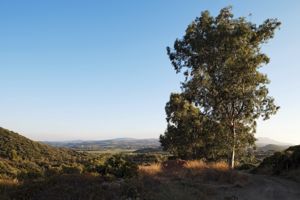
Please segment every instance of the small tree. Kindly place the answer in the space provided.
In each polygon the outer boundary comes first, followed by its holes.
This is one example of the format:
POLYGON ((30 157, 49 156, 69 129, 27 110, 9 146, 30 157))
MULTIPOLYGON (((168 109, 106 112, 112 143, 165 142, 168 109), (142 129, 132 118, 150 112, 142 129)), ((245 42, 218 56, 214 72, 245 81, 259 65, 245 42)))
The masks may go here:
POLYGON ((259 68, 268 63, 270 59, 263 53, 261 53, 261 45, 274 36, 274 32, 281 24, 275 19, 268 19, 262 24, 258 26, 248 21, 244 17, 233 18, 230 6, 221 10, 217 17, 211 17, 208 11, 202 12, 201 16, 194 21, 189 25, 183 38, 175 40, 174 49, 167 48, 168 55, 177 73, 184 71, 185 81, 182 86, 184 96, 197 107, 200 116, 204 116, 211 121, 223 127, 224 133, 222 135, 223 139, 228 141, 228 147, 227 151, 231 166, 233 169, 235 159, 236 149, 243 148, 253 145, 255 141, 254 136, 256 128, 256 121, 260 116, 264 119, 268 119, 270 115, 275 114, 279 107, 274 104, 274 99, 268 95, 268 90, 266 86, 269 82, 267 76, 259 71, 259 68))
POLYGON ((195 158, 201 153, 198 151, 204 147, 203 134, 204 134, 203 129, 202 122, 199 110, 184 98, 181 94, 171 94, 170 99, 166 106, 165 110, 166 110, 168 126, 165 135, 160 135, 160 141, 164 149, 169 151, 178 157, 186 159, 191 158, 195 158))
POLYGON ((220 140, 222 132, 222 127, 202 115, 200 111, 193 103, 188 101, 182 94, 174 94, 176 93, 170 95, 170 100, 167 104, 165 110, 166 110, 168 126, 165 134, 160 136, 160 141, 164 149, 170 152, 177 157, 184 159, 194 159, 205 158, 208 160, 217 160, 224 157, 224 149, 227 144, 225 140, 220 140))

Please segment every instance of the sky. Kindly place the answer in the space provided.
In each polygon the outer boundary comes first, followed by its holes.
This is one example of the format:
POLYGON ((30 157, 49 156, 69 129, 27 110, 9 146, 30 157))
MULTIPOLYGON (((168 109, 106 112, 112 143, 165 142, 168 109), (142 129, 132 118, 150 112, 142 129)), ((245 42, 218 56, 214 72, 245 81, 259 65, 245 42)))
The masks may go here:
POLYGON ((126 1, 118 0, 103 1, 95 0, 78 1, 74 0, 25 1, 17 0, 1 0, 0 5, 0 116, 0 126, 17 132, 34 140, 91 140, 126 137, 141 138, 156 138, 165 131, 166 125, 164 108, 171 92, 180 92, 180 82, 184 80, 183 76, 174 72, 166 53, 166 46, 172 46, 176 38, 181 38, 188 24, 200 15, 201 11, 208 10, 215 17, 221 8, 232 4, 235 17, 245 16, 258 25, 268 18, 278 18, 283 24, 269 43, 263 46, 262 50, 271 58, 271 62, 263 69, 270 79, 269 91, 281 108, 277 114, 267 121, 259 121, 256 137, 269 137, 280 141, 300 144, 300 103, 300 69, 298 65, 300 54, 300 15, 300 1, 296 0, 250 0, 245 1, 205 0, 153 0, 149 1, 131 0, 126 1))

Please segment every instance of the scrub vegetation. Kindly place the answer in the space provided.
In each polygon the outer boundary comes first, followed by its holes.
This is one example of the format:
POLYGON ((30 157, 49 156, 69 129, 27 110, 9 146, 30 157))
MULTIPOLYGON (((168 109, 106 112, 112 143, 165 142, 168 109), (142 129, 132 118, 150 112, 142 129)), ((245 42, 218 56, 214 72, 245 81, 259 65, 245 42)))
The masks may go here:
POLYGON ((260 68, 269 62, 268 56, 261 52, 261 46, 274 36, 275 30, 279 28, 280 22, 276 19, 268 19, 260 25, 247 21, 245 17, 234 18, 230 7, 225 7, 215 18, 206 10, 188 26, 182 39, 177 39, 172 48, 168 47, 167 52, 175 71, 184 75, 185 80, 182 84, 182 93, 172 93, 165 109, 168 123, 165 133, 160 136, 159 141, 162 148, 156 148, 157 140, 153 139, 150 146, 142 148, 148 140, 137 140, 132 143, 130 140, 118 139, 116 149, 111 148, 112 140, 74 145, 70 143, 42 143, 33 141, 7 129, 0 128, 0 200, 98 200, 105 199, 110 200, 131 199, 160 200, 179 199, 200 199, 235 200, 242 199, 287 199, 291 200, 300 198, 300 146, 293 146, 264 159, 255 155, 255 135, 257 118, 267 119, 279 109, 273 97, 269 96, 267 85, 269 81, 267 75, 261 72, 260 68), (141 148, 135 150, 132 145, 141 148), (122 152, 123 147, 127 148, 122 152))

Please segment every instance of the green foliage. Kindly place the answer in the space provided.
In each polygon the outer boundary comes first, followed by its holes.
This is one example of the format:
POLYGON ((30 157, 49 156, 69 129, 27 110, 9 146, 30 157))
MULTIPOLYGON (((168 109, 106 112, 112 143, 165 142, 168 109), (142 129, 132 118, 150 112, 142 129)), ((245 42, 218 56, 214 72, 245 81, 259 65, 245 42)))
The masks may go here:
MULTIPOLYGON (((69 199, 76 200, 74 199, 80 200, 91 199, 95 200, 110 199, 114 200, 123 199, 127 198, 120 198, 122 195, 121 186, 115 183, 105 183, 102 179, 97 176, 68 174, 69 175, 65 175, 50 177, 46 179, 40 179, 33 181, 28 181, 23 184, 18 185, 6 191, 8 197, 7 200, 64 200, 69 199)), ((1 193, 1 183, 0 185, 0 191, 1 193)), ((0 198, 2 200, 1 195, 0 193, 0 198)))
POLYGON ((123 183, 121 190, 122 188, 122 196, 126 198, 124 199, 140 199, 140 195, 141 189, 139 185, 136 183, 138 183, 137 179, 126 179, 124 185, 123 183))
POLYGON ((19 171, 19 170, 15 168, 10 164, 6 161, 5 160, 1 160, 0 163, 0 178, 7 178, 11 177, 13 178, 17 177, 17 175, 19 171))
POLYGON ((218 16, 212 17, 208 11, 202 12, 201 16, 193 21, 188 27, 183 38, 175 41, 173 49, 167 48, 168 55, 177 73, 182 72, 185 77, 182 87, 182 95, 171 95, 170 101, 166 107, 168 126, 165 136, 161 136, 162 146, 171 151, 178 147, 176 151, 182 154, 180 149, 184 146, 179 142, 186 137, 174 138, 181 133, 187 137, 187 151, 197 151, 190 148, 192 145, 196 149, 203 147, 203 141, 210 137, 220 145, 219 150, 226 154, 234 167, 235 153, 245 152, 246 148, 254 144, 254 135, 256 128, 256 120, 260 117, 267 119, 278 110, 273 98, 268 95, 268 90, 266 86, 269 82, 267 76, 259 71, 261 67, 269 62, 269 58, 261 50, 261 45, 273 37, 275 31, 281 24, 275 19, 268 19, 262 24, 258 26, 248 21, 244 17, 234 18, 230 6, 221 10, 218 16), (210 124, 213 130, 205 130, 204 124, 210 124), (164 137, 174 141, 174 145, 169 144, 164 137), (207 131, 217 136, 205 136, 207 131))
POLYGON ((83 171, 83 167, 79 165, 71 165, 73 166, 67 165, 62 165, 62 173, 67 174, 81 174, 83 171))
POLYGON ((276 175, 287 174, 291 171, 298 170, 300 170, 300 145, 290 147, 289 148, 282 152, 277 152, 272 155, 272 156, 265 158, 261 164, 254 170, 254 172, 268 174, 274 174, 276 175))
POLYGON ((137 164, 146 165, 144 164, 158 163, 162 162, 168 159, 168 155, 164 154, 152 153, 138 153, 136 154, 130 154, 126 156, 128 158, 125 158, 137 164))
POLYGON ((181 158, 195 158, 199 154, 198 152, 204 145, 203 137, 201 137, 201 133, 203 134, 202 128, 203 130, 202 122, 199 110, 189 102, 185 100, 183 96, 179 94, 171 94, 170 100, 167 104, 165 109, 167 114, 167 119, 168 125, 167 130, 165 134, 160 136, 160 141, 164 149, 164 150, 168 150, 173 154, 181 158), (198 130, 198 134, 194 133, 198 130))
POLYGON ((241 170, 251 170, 255 168, 256 166, 250 163, 247 163, 243 164, 237 167, 239 168, 236 169, 241 170))
POLYGON ((63 173, 63 171, 62 166, 56 167, 49 166, 45 171, 45 175, 46 177, 50 177, 58 175, 63 173))
POLYGON ((198 159, 204 157, 209 160, 215 160, 224 156, 220 150, 220 148, 222 145, 226 145, 226 141, 224 139, 222 144, 221 143, 217 143, 218 135, 222 131, 220 126, 207 118, 201 114, 200 110, 192 103, 187 100, 182 94, 171 94, 170 99, 166 106, 167 119, 168 125, 167 130, 164 135, 160 135, 160 141, 164 149, 170 151, 174 155, 180 158, 185 159, 198 159))
POLYGON ((18 134, 6 129, 0 128, 0 178, 10 178, 27 179, 31 179, 65 173, 70 174, 81 174, 87 167, 91 165, 94 158, 90 154, 81 153, 68 149, 51 147, 44 144, 32 141, 18 134))
POLYGON ((127 159, 126 156, 125 156, 121 154, 116 154, 107 159, 103 165, 99 166, 98 170, 99 172, 100 173, 104 175, 112 175, 118 178, 127 178, 132 177, 137 175, 137 165, 133 162, 127 159))
POLYGON ((19 157, 16 150, 14 149, 12 149, 8 154, 10 159, 13 160, 19 160, 19 157))
POLYGON ((37 178, 42 177, 44 176, 44 172, 43 168, 42 168, 37 164, 33 162, 27 161, 23 161, 22 164, 17 167, 19 169, 21 169, 20 174, 19 172, 17 178, 20 179, 33 179, 37 178))
POLYGON ((60 148, 56 148, 37 142, 28 139, 14 132, 0 127, 0 157, 7 158, 11 160, 26 160, 33 161, 37 160, 41 161, 58 162, 75 162, 78 158, 83 162, 86 156, 87 155, 81 154, 69 149, 60 148))

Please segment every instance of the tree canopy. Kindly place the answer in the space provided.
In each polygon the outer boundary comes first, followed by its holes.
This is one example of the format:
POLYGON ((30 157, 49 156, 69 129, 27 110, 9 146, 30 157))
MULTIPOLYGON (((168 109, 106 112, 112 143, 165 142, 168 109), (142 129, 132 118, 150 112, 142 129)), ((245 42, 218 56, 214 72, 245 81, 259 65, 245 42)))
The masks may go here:
MULTIPOLYGON (((268 95, 268 91, 267 84, 270 82, 266 74, 262 73, 259 69, 264 65, 269 63, 269 57, 261 51, 261 46, 272 38, 276 29, 280 26, 280 22, 276 19, 267 19, 259 26, 249 21, 244 17, 234 18, 231 7, 226 7, 221 10, 218 16, 214 17, 207 11, 202 12, 200 17, 197 17, 187 28, 185 34, 182 39, 176 39, 173 48, 167 47, 167 52, 173 66, 177 73, 183 73, 185 80, 182 84, 182 97, 192 109, 186 111, 189 116, 184 118, 193 117, 193 120, 187 120, 193 125, 189 125, 184 121, 178 121, 178 124, 169 121, 170 117, 168 113, 174 113, 178 112, 178 107, 172 107, 172 111, 168 110, 173 97, 171 96, 170 102, 166 106, 168 126, 165 136, 173 132, 177 132, 177 137, 187 138, 194 141, 190 136, 195 134, 203 139, 200 141, 206 141, 208 137, 201 137, 218 132, 220 136, 215 138, 216 142, 221 144, 228 157, 231 162, 231 166, 234 167, 235 154, 236 149, 245 148, 254 144, 255 141, 254 134, 256 130, 256 120, 260 117, 267 119, 276 112, 280 108, 274 104, 274 98, 268 95), (220 130, 208 130, 202 127, 208 123, 219 124, 220 130), (183 125, 190 127, 182 130, 183 125), (193 126, 200 126, 194 130, 193 126), (203 132, 209 132, 209 134, 203 134, 203 132), (224 141, 227 145, 223 145, 224 141)), ((163 140, 164 136, 161 136, 162 147, 168 142, 163 140)))

